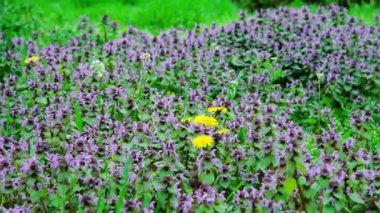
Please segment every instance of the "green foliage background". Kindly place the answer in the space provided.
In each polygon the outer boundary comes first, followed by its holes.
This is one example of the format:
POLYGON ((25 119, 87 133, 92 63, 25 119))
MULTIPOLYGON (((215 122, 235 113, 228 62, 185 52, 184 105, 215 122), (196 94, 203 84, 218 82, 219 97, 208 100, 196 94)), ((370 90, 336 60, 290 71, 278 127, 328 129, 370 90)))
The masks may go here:
POLYGON ((126 0, 109 0, 105 1, 97 0, 62 0, 56 1, 34 0, 5 0, 0 7, 0 26, 2 31, 13 32, 16 34, 24 34, 29 33, 34 30, 47 29, 73 30, 81 16, 88 16, 91 22, 100 21, 102 15, 106 14, 113 20, 123 27, 131 25, 141 29, 156 33, 160 30, 165 30, 169 28, 182 26, 186 28, 190 28, 194 27, 196 23, 204 23, 208 24, 214 21, 218 23, 227 23, 237 18, 239 7, 229 0, 216 0, 212 1, 196 0, 126 0))
POLYGON ((8 33, 9 37, 18 36, 23 36, 30 37, 33 32, 45 32, 55 30, 60 31, 60 33, 70 33, 76 30, 76 24, 82 15, 88 16, 93 23, 100 23, 101 16, 105 14, 109 15, 110 19, 116 21, 123 29, 130 25, 150 32, 156 34, 163 30, 166 30, 172 27, 183 27, 188 29, 192 28, 198 23, 209 25, 214 22, 218 24, 224 24, 238 19, 238 10, 250 10, 253 14, 256 9, 261 8, 281 6, 299 7, 307 5, 314 11, 320 4, 334 3, 338 3, 342 5, 349 5, 349 14, 359 17, 367 24, 371 24, 375 23, 375 16, 380 13, 379 1, 349 0, 324 0, 314 1, 308 0, 304 1, 300 0, 282 0, 278 1, 270 0, 199 0, 109 0, 105 1, 101 0, 59 0, 55 1, 37 0, 4 0, 0 2, 0 31, 8 33))

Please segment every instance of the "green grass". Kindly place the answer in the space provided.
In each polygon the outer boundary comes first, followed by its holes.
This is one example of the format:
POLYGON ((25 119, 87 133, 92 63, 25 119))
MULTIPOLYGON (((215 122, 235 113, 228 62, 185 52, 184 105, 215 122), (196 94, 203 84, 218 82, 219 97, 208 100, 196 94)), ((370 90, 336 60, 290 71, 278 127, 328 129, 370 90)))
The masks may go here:
MULTIPOLYGON (((376 15, 380 15, 380 7, 376 5, 373 3, 365 3, 363 4, 351 4, 349 8, 348 9, 348 13, 352 16, 356 17, 362 20, 364 24, 368 25, 372 25, 376 24, 376 15)), ((315 12, 316 12, 318 8, 318 4, 306 4, 301 0, 295 0, 288 6, 295 8, 299 8, 306 5, 310 8, 310 11, 315 12)))
MULTIPOLYGON (((55 29, 64 40, 65 36, 74 32, 80 17, 84 15, 89 17, 91 22, 99 25, 102 15, 107 14, 111 20, 116 21, 122 29, 132 26, 155 34, 173 27, 183 27, 187 29, 191 29, 198 23, 209 25, 214 22, 218 24, 223 24, 228 23, 238 18, 238 12, 241 8, 234 4, 232 0, 106 0, 57 0, 53 1, 39 0, 0 0, 0 30, 9 33, 10 37, 19 36, 23 36, 30 37, 33 31, 46 32, 55 29)), ((352 15, 362 19, 365 24, 375 24, 375 15, 380 15, 380 8, 372 4, 364 4, 362 5, 351 5, 348 12, 352 15)), ((298 8, 306 4, 301 0, 295 0, 288 7, 298 8)), ((310 11, 316 11, 318 6, 317 4, 309 4, 310 11)))
POLYGON ((37 0, 6 0, 6 4, 14 10, 7 9, 2 16, 7 16, 7 21, 12 23, 23 22, 28 26, 36 27, 44 29, 70 29, 75 26, 82 15, 88 16, 92 22, 98 22, 104 14, 109 15, 110 19, 119 23, 120 26, 124 28, 131 25, 143 30, 147 30, 155 34, 162 30, 166 30, 170 28, 182 26, 188 29, 194 27, 196 23, 210 24, 213 22, 220 24, 231 22, 237 18, 239 8, 229 0, 127 0, 109 0, 105 1, 99 0, 59 0, 55 1, 37 0))
POLYGON ((376 15, 380 15, 380 7, 378 7, 373 4, 367 4, 359 5, 355 4, 350 6, 349 11, 350 15, 357 17, 362 20, 366 24, 374 24, 376 23, 375 20, 376 15))

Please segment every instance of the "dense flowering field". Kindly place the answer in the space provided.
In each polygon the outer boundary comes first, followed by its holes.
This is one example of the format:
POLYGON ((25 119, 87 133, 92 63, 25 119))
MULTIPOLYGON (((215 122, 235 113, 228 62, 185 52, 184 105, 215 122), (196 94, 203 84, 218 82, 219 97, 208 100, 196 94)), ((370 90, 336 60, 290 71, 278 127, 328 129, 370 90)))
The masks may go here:
POLYGON ((191 31, 172 30, 157 36, 149 35, 131 27, 124 33, 119 32, 116 25, 104 17, 107 31, 95 32, 86 18, 81 20, 77 37, 73 37, 63 44, 38 45, 36 41, 19 38, 7 39, 6 33, 1 34, 1 64, 9 70, 0 84, 0 204, 3 212, 78 212, 338 212, 361 212, 380 209, 380 101, 380 26, 365 26, 358 20, 348 16, 345 10, 335 6, 330 6, 312 14, 305 8, 299 10, 283 9, 259 11, 253 18, 241 13, 241 20, 226 26, 197 27, 191 31))

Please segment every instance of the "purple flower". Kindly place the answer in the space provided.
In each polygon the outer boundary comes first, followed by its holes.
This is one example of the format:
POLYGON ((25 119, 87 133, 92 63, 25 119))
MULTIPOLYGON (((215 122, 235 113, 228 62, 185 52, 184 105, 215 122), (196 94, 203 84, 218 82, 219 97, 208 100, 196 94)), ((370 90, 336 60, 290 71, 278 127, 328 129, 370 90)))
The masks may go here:
POLYGON ((188 195, 180 193, 177 193, 177 200, 178 201, 174 202, 174 207, 178 209, 181 212, 185 213, 189 213, 191 210, 193 206, 194 200, 192 196, 193 195, 188 195))
POLYGON ((91 194, 92 195, 86 195, 78 194, 78 199, 81 204, 86 207, 95 206, 97 203, 97 198, 93 197, 95 196, 91 194))
POLYGON ((223 201, 224 197, 223 194, 219 193, 218 194, 216 190, 214 187, 207 185, 201 185, 194 193, 195 198, 196 198, 198 203, 207 205, 207 204, 211 205, 215 203, 217 199, 222 199, 223 201))
POLYGON ((0 177, 4 177, 7 174, 13 171, 14 168, 12 164, 11 165, 11 160, 0 156, 0 177))
POLYGON ((36 157, 34 157, 30 159, 25 161, 23 165, 20 170, 20 171, 26 175, 34 175, 36 176, 42 173, 42 168, 38 161, 36 157))
POLYGON ((50 168, 55 169, 59 168, 60 164, 60 157, 58 155, 49 153, 47 154, 47 158, 49 162, 50 168))

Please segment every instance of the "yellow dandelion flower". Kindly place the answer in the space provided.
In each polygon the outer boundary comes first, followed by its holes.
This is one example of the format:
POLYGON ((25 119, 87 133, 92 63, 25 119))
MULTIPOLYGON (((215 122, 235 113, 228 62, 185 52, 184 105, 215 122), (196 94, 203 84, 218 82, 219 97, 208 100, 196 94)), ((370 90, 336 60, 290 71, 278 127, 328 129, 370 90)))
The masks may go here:
POLYGON ((194 147, 199 149, 202 148, 206 148, 213 145, 214 143, 214 138, 208 135, 201 135, 197 136, 197 137, 193 139, 192 143, 194 147))
POLYGON ((38 61, 40 59, 39 56, 33 56, 28 58, 25 60, 26 65, 27 64, 29 64, 29 63, 38 61))
POLYGON ((181 118, 180 121, 182 123, 190 123, 192 120, 192 118, 181 118))
POLYGON ((218 125, 218 121, 214 118, 209 116, 203 115, 199 115, 194 118, 193 123, 197 125, 203 125, 207 127, 216 127, 218 125))
POLYGON ((219 133, 217 134, 224 135, 229 133, 229 130, 225 128, 222 129, 216 132, 219 133))
POLYGON ((208 112, 213 114, 222 113, 220 112, 224 113, 227 113, 227 109, 226 107, 222 107, 212 106, 214 107, 209 107, 208 110, 208 112))

